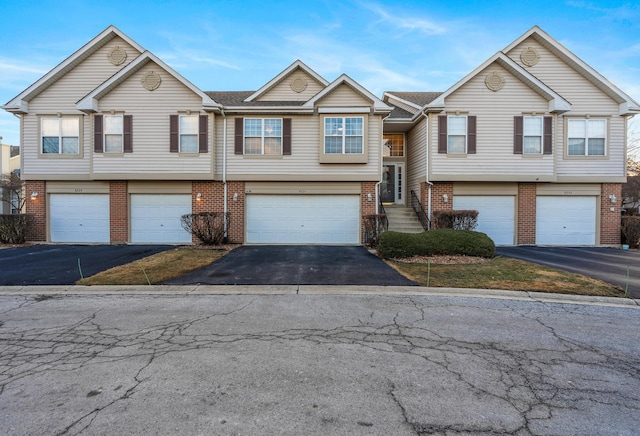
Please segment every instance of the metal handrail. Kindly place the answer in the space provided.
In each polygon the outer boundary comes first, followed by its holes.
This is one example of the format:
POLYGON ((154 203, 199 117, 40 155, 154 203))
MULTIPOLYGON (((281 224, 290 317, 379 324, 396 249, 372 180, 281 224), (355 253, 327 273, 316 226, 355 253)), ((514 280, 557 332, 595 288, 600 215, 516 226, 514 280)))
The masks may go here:
POLYGON ((430 224, 428 216, 418 198, 414 190, 411 190, 411 203, 412 207, 418 218, 423 228, 427 231, 430 227, 430 224))
POLYGON ((379 214, 382 221, 382 225, 384 230, 388 230, 389 222, 380 196, 378 194, 378 214, 379 214))

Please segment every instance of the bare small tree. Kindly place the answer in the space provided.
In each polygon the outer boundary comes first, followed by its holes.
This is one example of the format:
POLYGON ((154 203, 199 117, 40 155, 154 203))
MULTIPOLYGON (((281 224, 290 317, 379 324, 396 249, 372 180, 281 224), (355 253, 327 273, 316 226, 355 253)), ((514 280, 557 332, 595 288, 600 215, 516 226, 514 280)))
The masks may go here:
POLYGON ((24 210, 26 199, 24 188, 25 181, 21 180, 18 174, 13 172, 9 174, 3 174, 0 178, 0 187, 2 191, 2 195, 1 202, 9 205, 11 209, 14 209, 20 212, 24 210))

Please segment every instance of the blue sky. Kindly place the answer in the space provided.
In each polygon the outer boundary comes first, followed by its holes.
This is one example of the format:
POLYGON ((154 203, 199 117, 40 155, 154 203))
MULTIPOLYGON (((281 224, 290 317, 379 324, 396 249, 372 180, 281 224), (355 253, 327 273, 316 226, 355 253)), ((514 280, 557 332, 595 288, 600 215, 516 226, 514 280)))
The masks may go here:
MULTIPOLYGON (((1 15, 4 30, 0 34, 0 104, 4 104, 112 23, 145 48, 157 55, 202 90, 256 90, 298 58, 330 81, 344 72, 380 97, 385 90, 416 91, 443 91, 534 25, 539 26, 636 100, 640 102, 640 2, 540 1, 535 2, 493 1, 489 2, 376 1, 345 0, 340 2, 316 0, 292 1, 171 1, 141 2, 112 0, 107 2, 68 1, 21 2, 2 0, 1 15)), ((4 143, 19 144, 18 120, 12 115, 0 110, 0 134, 4 143)))

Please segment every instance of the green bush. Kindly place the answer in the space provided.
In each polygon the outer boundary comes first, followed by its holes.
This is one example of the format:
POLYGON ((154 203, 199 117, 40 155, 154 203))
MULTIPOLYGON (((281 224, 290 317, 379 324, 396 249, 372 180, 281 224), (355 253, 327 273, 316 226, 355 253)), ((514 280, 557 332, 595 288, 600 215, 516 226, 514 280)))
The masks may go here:
POLYGON ((402 258, 417 255, 427 256, 432 255, 461 255, 491 258, 495 255, 495 244, 485 233, 465 230, 439 229, 415 234, 403 233, 390 231, 382 233, 379 240, 378 253, 384 258, 402 258))

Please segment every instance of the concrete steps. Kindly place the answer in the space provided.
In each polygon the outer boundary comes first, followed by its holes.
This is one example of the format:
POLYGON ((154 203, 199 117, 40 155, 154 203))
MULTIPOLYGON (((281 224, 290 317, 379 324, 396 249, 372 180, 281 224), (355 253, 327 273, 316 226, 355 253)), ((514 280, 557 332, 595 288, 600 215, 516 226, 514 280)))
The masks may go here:
POLYGON ((389 224, 388 230, 406 233, 419 233, 425 231, 421 224, 414 211, 410 208, 402 206, 385 206, 385 210, 389 224))

